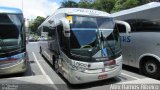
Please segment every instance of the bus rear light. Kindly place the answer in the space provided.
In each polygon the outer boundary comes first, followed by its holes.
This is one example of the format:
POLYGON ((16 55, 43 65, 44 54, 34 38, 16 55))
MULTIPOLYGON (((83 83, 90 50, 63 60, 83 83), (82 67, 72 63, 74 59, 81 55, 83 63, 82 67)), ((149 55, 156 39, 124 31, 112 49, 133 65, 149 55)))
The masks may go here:
POLYGON ((102 75, 100 75, 99 74, 98 79, 107 79, 108 75, 106 74, 102 75))
POLYGON ((109 60, 104 62, 104 66, 115 65, 116 63, 116 61, 114 60, 109 60))

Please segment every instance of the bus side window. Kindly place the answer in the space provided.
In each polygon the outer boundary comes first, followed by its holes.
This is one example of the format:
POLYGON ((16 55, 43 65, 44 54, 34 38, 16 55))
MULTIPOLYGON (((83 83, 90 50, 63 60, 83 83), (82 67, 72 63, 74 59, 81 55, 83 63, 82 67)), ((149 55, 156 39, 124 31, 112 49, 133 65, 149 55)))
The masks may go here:
POLYGON ((68 53, 67 50, 67 43, 70 43, 68 42, 67 42, 66 38, 63 33, 63 28, 62 24, 61 24, 57 26, 58 37, 60 46, 63 52, 64 50, 64 53, 68 53))
POLYGON ((54 27, 48 27, 48 33, 49 31, 48 36, 49 41, 50 40, 52 40, 56 39, 56 28, 54 27))
POLYGON ((44 26, 42 31, 41 32, 41 37, 45 38, 44 39, 44 40, 48 40, 48 37, 49 31, 48 27, 44 26))
POLYGON ((140 32, 150 32, 153 31, 151 32, 156 31, 156 32, 160 31, 160 20, 148 21, 150 20, 139 20, 141 19, 137 20, 137 26, 136 30, 140 32))
POLYGON ((124 25, 116 24, 118 25, 116 25, 120 33, 125 33, 126 31, 126 29, 124 25))

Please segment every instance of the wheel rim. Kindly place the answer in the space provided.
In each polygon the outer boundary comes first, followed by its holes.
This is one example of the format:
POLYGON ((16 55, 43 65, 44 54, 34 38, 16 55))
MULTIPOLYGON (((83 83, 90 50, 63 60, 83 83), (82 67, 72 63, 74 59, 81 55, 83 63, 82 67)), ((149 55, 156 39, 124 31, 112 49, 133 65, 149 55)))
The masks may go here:
POLYGON ((150 74, 152 74, 156 72, 157 68, 157 66, 153 63, 150 62, 146 63, 146 67, 145 65, 146 71, 150 74))

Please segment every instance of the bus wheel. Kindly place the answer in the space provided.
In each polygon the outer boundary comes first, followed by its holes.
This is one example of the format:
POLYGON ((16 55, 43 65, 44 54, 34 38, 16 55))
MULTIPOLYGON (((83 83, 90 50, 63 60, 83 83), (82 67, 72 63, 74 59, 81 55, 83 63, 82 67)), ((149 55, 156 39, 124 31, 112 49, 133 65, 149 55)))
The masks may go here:
POLYGON ((160 62, 158 62, 158 61, 154 59, 155 60, 148 60, 142 63, 141 68, 142 73, 149 77, 156 78, 160 78, 160 71, 159 73, 160 69, 160 62))
POLYGON ((54 55, 53 57, 53 67, 56 73, 59 73, 58 61, 57 57, 56 59, 54 55))

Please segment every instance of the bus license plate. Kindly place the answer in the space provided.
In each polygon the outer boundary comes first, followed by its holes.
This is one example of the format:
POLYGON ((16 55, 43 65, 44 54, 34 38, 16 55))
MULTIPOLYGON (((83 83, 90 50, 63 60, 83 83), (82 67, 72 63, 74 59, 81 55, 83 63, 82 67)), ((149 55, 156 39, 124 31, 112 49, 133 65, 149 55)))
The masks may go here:
POLYGON ((106 79, 107 78, 107 74, 103 74, 105 75, 100 75, 99 74, 98 79, 106 79))

